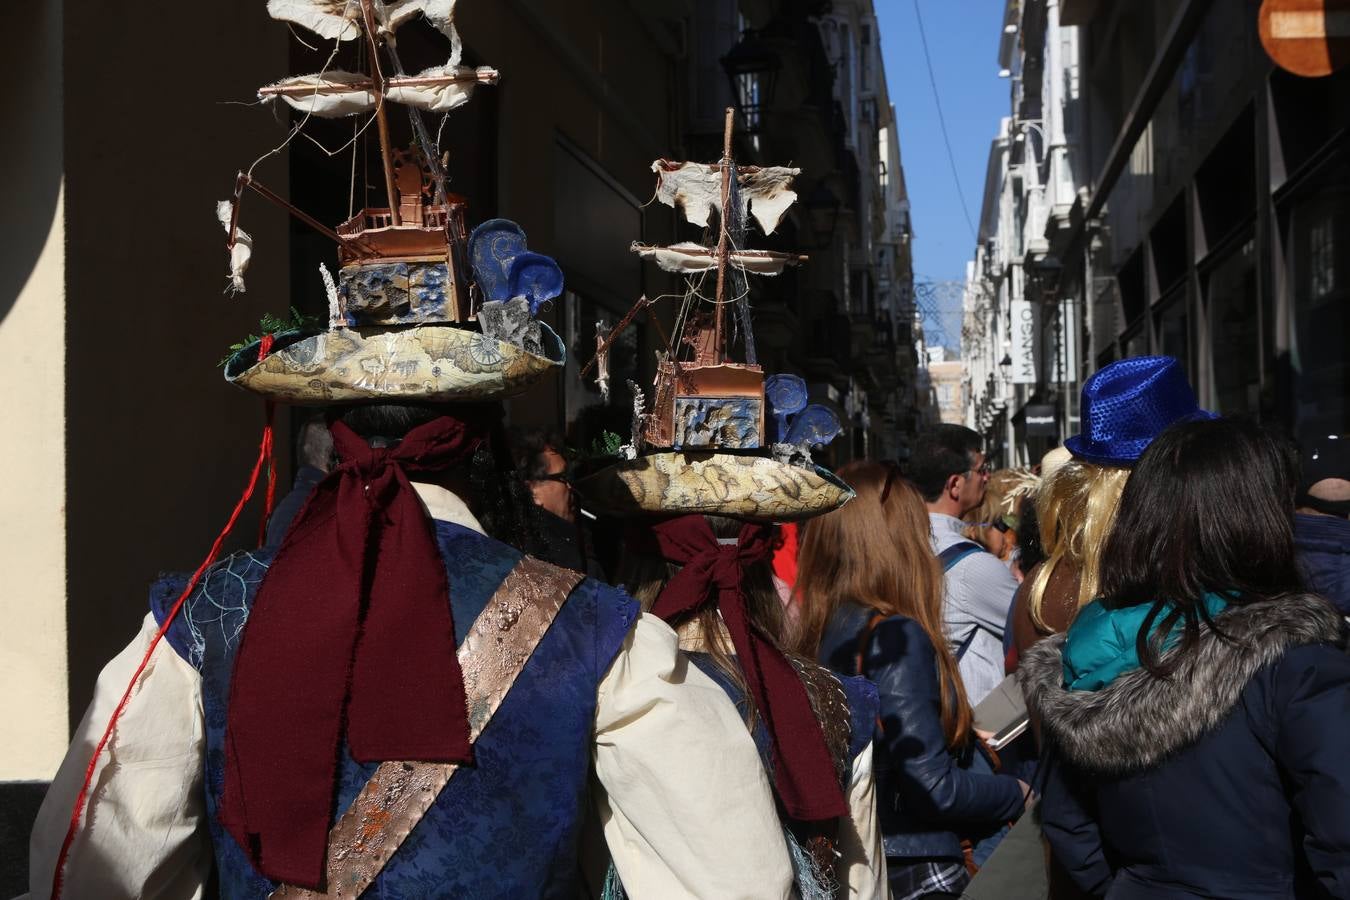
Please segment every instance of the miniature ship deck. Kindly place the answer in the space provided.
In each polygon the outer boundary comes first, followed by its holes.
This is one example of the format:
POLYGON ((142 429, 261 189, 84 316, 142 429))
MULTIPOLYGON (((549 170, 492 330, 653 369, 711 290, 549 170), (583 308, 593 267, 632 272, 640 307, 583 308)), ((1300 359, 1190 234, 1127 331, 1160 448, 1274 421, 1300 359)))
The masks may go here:
POLYGON ((393 212, 387 208, 367 208, 336 228, 340 236, 359 239, 359 246, 345 243, 340 247, 339 306, 345 324, 410 324, 416 322, 461 322, 471 318, 462 281, 461 264, 453 250, 457 241, 462 245, 464 204, 456 197, 447 205, 422 204, 417 194, 404 195, 399 211, 403 223, 395 226, 393 212))
POLYGON ((337 227, 336 232, 344 238, 359 238, 362 247, 374 252, 365 253, 345 243, 340 248, 341 265, 371 262, 376 260, 421 259, 446 256, 450 245, 449 226, 453 207, 429 205, 422 208, 421 222, 411 221, 405 213, 403 224, 395 226, 390 208, 367 208, 337 227))

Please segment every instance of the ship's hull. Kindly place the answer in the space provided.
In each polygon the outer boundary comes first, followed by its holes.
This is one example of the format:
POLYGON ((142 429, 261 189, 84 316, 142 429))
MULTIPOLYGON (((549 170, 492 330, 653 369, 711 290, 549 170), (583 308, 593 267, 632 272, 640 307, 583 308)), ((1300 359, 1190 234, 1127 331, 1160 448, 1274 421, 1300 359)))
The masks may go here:
POLYGON ((390 209, 368 208, 336 228, 338 233, 349 240, 340 246, 339 303, 341 318, 350 326, 453 323, 471 320, 466 279, 468 267, 464 255, 463 203, 453 203, 448 206, 411 206, 403 211, 403 224, 394 225, 390 209))
POLYGON ((764 420, 764 375, 760 366, 735 363, 706 364, 682 363, 677 376, 673 363, 666 359, 659 363, 653 406, 645 434, 646 442, 652 446, 696 450, 749 450, 763 446, 764 420))

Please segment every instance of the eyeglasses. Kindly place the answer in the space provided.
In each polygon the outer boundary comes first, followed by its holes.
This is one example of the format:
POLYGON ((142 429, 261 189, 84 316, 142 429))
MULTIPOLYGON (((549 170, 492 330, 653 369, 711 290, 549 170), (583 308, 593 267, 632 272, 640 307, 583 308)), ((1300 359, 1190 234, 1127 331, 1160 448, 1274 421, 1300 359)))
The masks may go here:
POLYGON ((988 460, 986 460, 977 468, 968 469, 967 474, 988 475, 991 471, 991 466, 988 460))
POLYGON ((558 482, 570 488, 571 486, 571 479, 569 474, 565 472, 561 472, 538 476, 538 477, 527 479, 531 482, 536 482, 553 481, 558 482))
POLYGON ((899 464, 892 460, 887 460, 880 463, 887 468, 887 474, 879 499, 879 503, 884 506, 888 499, 893 484, 897 478, 901 476, 901 468, 899 464))
POLYGON ((1005 521, 1000 519, 993 522, 979 523, 974 523, 973 527, 980 528, 991 528, 1005 534, 1012 527, 1005 521))

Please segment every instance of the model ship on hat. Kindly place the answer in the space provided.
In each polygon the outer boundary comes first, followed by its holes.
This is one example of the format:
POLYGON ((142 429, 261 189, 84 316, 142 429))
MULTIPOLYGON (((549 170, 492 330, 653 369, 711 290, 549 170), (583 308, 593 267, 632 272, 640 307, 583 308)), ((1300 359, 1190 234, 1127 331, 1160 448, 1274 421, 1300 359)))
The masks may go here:
MULTIPOLYGON (((795 375, 766 376, 757 359, 748 298, 750 275, 776 275, 807 260, 806 256, 747 248, 746 215, 752 215, 766 235, 772 233, 796 198, 791 182, 801 170, 783 167, 738 167, 732 156, 733 110, 727 109, 723 159, 714 164, 656 160, 657 199, 683 211, 689 223, 707 227, 714 210, 718 217, 715 242, 652 246, 635 243, 632 249, 667 271, 692 277, 675 323, 674 340, 659 356, 651 409, 636 386, 632 442, 622 449, 625 459, 578 485, 590 502, 615 513, 705 513, 775 521, 801 519, 834 509, 852 497, 852 491, 831 473, 811 463, 811 451, 830 442, 841 430, 837 417, 826 407, 808 404, 806 384, 795 375), (699 280, 716 273, 713 296, 705 296, 699 280)), ((605 353, 619 331, 648 303, 644 298, 600 346, 597 358, 604 373, 605 353)))
POLYGON ((562 274, 554 260, 528 251, 522 229, 507 220, 489 220, 467 233, 467 199, 447 191, 447 177, 422 113, 446 113, 467 102, 477 86, 497 84, 496 69, 461 65, 462 45, 454 23, 455 0, 269 0, 268 11, 274 19, 304 28, 336 44, 361 41, 370 72, 333 69, 285 79, 259 90, 260 99, 287 103, 307 118, 363 117, 377 129, 387 206, 364 208, 333 228, 322 224, 241 171, 232 200, 221 203, 218 214, 229 235, 231 289, 239 292, 254 245, 239 225, 241 202, 246 187, 281 207, 337 243, 339 272, 336 284, 325 268, 322 273, 329 295, 328 329, 278 334, 265 356, 258 341, 242 348, 226 362, 226 379, 251 390, 294 403, 325 404, 399 398, 438 401, 486 400, 517 393, 563 363, 564 351, 558 336, 534 318, 541 305, 562 293, 562 274), (395 42, 396 31, 420 16, 450 41, 448 61, 412 75, 405 73, 395 42), (389 116, 401 107, 409 116, 414 141, 407 150, 391 146, 389 116))

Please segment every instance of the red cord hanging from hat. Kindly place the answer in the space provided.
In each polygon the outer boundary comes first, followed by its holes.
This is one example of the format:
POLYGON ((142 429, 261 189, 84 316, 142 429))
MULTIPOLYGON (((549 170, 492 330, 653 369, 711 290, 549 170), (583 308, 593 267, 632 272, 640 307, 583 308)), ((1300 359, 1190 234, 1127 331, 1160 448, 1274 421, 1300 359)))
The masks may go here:
POLYGON ((773 744, 773 779, 779 800, 789 818, 805 822, 817 822, 846 816, 848 809, 822 729, 798 673, 781 649, 750 620, 742 587, 743 566, 767 558, 772 551, 772 529, 766 525, 745 524, 735 544, 720 545, 705 516, 696 514, 665 520, 649 528, 664 559, 683 567, 669 582, 653 605, 652 613, 673 624, 712 604, 717 606, 726 625, 750 691, 766 723, 773 744))
MULTIPOLYGON (((250 499, 264 470, 268 472, 268 486, 260 529, 261 535, 272 512, 275 490, 274 429, 275 402, 269 399, 265 404, 265 423, 258 455, 245 488, 225 526, 215 540, 206 558, 194 572, 157 631, 114 710, 86 769, 84 780, 75 800, 70 820, 57 857, 52 886, 51 900, 60 900, 63 890, 65 867, 85 813, 93 780, 100 758, 111 739, 117 724, 156 649, 205 573, 218 559, 225 541, 231 533, 250 499)), ((258 352, 259 362, 268 356, 274 342, 274 334, 264 334, 259 343, 258 352)))

